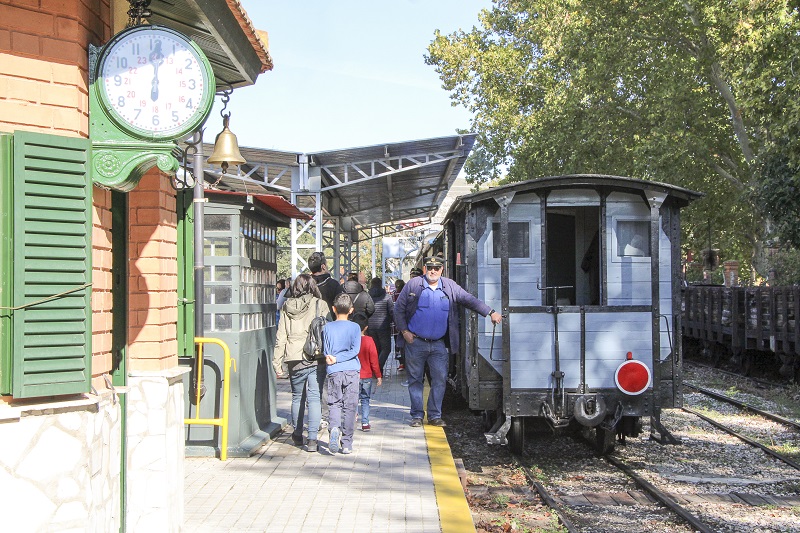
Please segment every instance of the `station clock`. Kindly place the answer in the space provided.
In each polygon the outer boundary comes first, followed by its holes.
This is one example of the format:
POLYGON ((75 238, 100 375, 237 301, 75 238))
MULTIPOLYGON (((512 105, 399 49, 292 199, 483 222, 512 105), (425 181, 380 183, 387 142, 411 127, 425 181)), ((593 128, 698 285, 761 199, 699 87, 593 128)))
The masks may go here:
POLYGON ((128 29, 118 34, 104 47, 98 62, 96 79, 98 95, 103 108, 116 125, 133 136, 149 140, 172 140, 180 138, 193 131, 204 122, 211 108, 215 91, 214 77, 208 60, 196 44, 181 33, 166 27, 155 25, 143 25, 128 29))

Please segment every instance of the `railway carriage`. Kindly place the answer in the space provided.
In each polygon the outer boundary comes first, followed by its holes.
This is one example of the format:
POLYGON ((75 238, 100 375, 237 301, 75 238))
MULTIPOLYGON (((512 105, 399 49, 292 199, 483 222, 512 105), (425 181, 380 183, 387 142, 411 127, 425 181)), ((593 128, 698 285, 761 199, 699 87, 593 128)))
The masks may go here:
POLYGON ((604 453, 613 447, 616 436, 635 436, 641 429, 641 417, 650 416, 653 435, 662 440, 672 438, 660 422, 660 409, 681 405, 680 280, 680 210, 700 194, 666 184, 623 177, 599 175, 570 175, 530 180, 459 197, 449 211, 437 244, 446 258, 448 275, 504 315, 499 326, 469 310, 461 310, 461 353, 456 355, 455 378, 470 408, 485 412, 489 442, 508 443, 516 450, 523 448, 526 419, 546 420, 554 429, 577 424, 595 430, 598 446, 604 453))

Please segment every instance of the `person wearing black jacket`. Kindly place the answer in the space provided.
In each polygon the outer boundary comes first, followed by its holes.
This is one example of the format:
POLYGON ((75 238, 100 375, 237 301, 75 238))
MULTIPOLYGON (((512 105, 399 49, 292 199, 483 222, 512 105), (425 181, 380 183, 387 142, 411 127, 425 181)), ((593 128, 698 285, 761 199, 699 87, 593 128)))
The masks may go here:
POLYGON ((371 280, 369 294, 374 303, 374 313, 369 318, 367 334, 374 339, 377 348, 379 365, 382 373, 384 373, 384 367, 391 351, 391 326, 393 319, 393 300, 391 295, 383 288, 381 278, 376 277, 371 280))
POLYGON ((356 314, 361 313, 368 317, 371 317, 375 310, 375 305, 370 295, 365 291, 363 286, 356 280, 349 280, 344 283, 344 292, 350 295, 354 307, 353 316, 356 314))
POLYGON ((337 282, 331 278, 326 262, 325 255, 321 252, 313 252, 308 259, 308 266, 314 280, 321 294, 321 298, 327 303, 329 311, 332 308, 334 299, 339 294, 343 292, 342 286, 337 282))

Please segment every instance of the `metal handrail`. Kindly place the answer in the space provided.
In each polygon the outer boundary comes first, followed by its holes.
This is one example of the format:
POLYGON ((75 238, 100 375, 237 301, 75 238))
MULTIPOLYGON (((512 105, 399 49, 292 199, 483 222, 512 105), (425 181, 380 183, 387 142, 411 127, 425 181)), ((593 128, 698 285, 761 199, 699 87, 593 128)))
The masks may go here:
POLYGON ((220 339, 215 338, 195 337, 194 341, 197 346, 196 374, 196 381, 198 385, 196 389, 195 418, 184 418, 184 424, 213 425, 221 427, 220 460, 225 461, 227 457, 229 418, 230 376, 231 365, 237 372, 235 359, 231 358, 229 349, 226 343, 220 339), (200 407, 203 361, 203 349, 205 344, 216 344, 222 348, 224 357, 222 414, 221 418, 199 418, 200 407))

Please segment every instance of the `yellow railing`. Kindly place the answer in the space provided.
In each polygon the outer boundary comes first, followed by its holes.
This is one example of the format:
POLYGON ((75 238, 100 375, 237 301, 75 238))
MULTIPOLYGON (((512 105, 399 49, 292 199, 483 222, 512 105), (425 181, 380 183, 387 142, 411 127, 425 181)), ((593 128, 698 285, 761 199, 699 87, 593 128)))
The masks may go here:
POLYGON ((228 431, 229 419, 230 375, 231 365, 236 372, 235 360, 231 358, 229 349, 226 343, 219 339, 213 338, 195 337, 195 342, 197 346, 196 377, 197 388, 196 386, 195 418, 184 418, 184 424, 213 425, 221 427, 221 434, 220 459, 224 461, 227 459, 228 431), (205 419, 199 417, 200 411, 201 390, 203 366, 203 353, 205 344, 217 344, 223 349, 224 357, 222 414, 221 418, 205 419))

